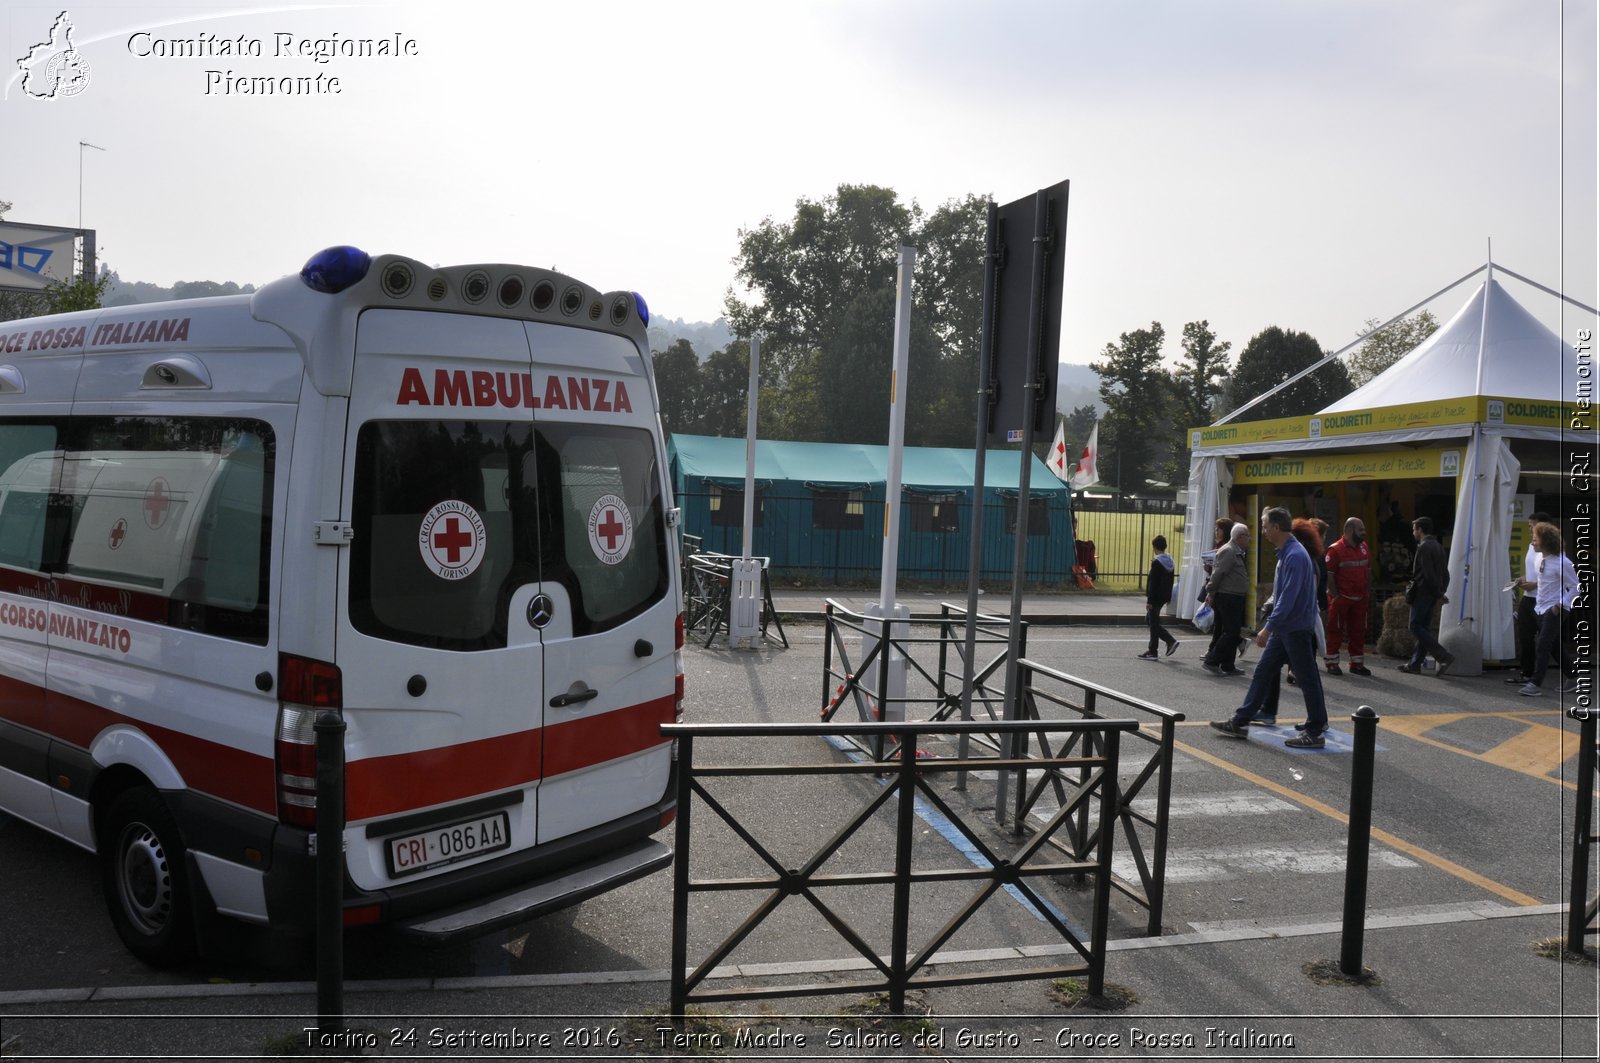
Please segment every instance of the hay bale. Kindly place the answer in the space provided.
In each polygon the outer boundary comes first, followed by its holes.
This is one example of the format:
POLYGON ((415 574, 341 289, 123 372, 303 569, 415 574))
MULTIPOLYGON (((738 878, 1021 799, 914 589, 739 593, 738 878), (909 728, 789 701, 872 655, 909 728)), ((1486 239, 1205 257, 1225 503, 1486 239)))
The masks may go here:
MULTIPOLYGON (((1409 659, 1415 648, 1416 641, 1408 628, 1410 606, 1401 594, 1395 594, 1384 601, 1382 613, 1382 629, 1376 644, 1377 651, 1384 656, 1401 659, 1409 659)), ((1430 623, 1437 629, 1443 604, 1435 603, 1430 623)))

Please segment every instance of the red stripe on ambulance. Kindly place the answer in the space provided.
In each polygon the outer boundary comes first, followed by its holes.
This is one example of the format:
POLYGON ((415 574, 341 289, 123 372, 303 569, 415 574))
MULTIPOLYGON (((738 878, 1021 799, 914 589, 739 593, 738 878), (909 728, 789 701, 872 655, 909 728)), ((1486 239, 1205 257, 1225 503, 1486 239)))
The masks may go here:
POLYGON ((539 781, 541 760, 547 778, 614 760, 664 744, 658 725, 674 721, 674 699, 669 697, 553 726, 439 748, 354 761, 347 764, 347 819, 359 821, 446 803, 539 781))

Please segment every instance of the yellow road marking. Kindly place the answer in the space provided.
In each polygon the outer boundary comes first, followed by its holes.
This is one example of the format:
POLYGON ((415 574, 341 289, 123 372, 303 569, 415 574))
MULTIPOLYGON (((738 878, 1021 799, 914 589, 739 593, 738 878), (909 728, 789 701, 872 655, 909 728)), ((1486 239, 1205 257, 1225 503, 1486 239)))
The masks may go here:
POLYGON ((1579 736, 1566 730, 1521 718, 1525 714, 1497 713, 1393 715, 1384 718, 1380 725, 1380 734, 1387 731, 1463 756, 1537 778, 1576 791, 1576 782, 1554 777, 1550 774, 1578 752, 1579 736), (1481 754, 1428 736, 1427 731, 1469 718, 1505 718, 1524 725, 1526 729, 1520 734, 1481 754))
MULTIPOLYGON (((1482 889, 1522 906, 1537 906, 1543 903, 1534 897, 1497 882, 1432 852, 1378 828, 1371 828, 1371 838, 1482 889)), ((1181 742, 1175 742, 1175 748, 1247 781, 1264 788, 1348 826, 1348 815, 1325 803, 1249 771, 1227 760, 1181 742)))

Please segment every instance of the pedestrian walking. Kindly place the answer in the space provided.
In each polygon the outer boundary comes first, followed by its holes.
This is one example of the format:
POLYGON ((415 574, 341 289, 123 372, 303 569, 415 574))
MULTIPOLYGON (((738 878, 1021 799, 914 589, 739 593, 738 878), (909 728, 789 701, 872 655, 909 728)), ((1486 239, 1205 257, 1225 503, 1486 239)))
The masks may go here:
POLYGON ((1235 663, 1237 648, 1242 638, 1249 582, 1245 558, 1251 531, 1244 523, 1231 524, 1229 537, 1226 544, 1218 547, 1206 599, 1213 609, 1215 616, 1212 639, 1202 663, 1203 670, 1216 675, 1241 675, 1235 663))
MULTIPOLYGON (((1572 606, 1579 588, 1575 567, 1564 554, 1560 532, 1552 523, 1542 522, 1534 526, 1534 540, 1540 551, 1535 607, 1538 626, 1534 657, 1534 670, 1529 679, 1519 690, 1520 695, 1532 697, 1541 696, 1543 682, 1553 654, 1558 658, 1563 674, 1575 669, 1564 635, 1564 617, 1572 606)), ((1560 689, 1564 693, 1573 687, 1564 681, 1560 689)))
POLYGON ((1551 514, 1538 510, 1527 519, 1529 542, 1524 558, 1522 579, 1515 581, 1520 594, 1515 615, 1515 638, 1518 649, 1519 672, 1504 681, 1516 685, 1525 685, 1530 681, 1535 669, 1534 661, 1539 622, 1535 610, 1541 554, 1534 530, 1540 523, 1552 523, 1551 514))
POLYGON ((1437 662, 1437 676, 1442 677, 1456 658, 1441 646, 1431 629, 1432 611, 1436 603, 1448 604, 1449 577, 1447 560, 1442 546, 1433 535, 1433 523, 1428 516, 1419 516, 1413 522, 1413 535, 1417 543, 1417 550, 1413 560, 1412 578, 1406 590, 1406 599, 1410 604, 1409 629, 1415 638, 1415 645, 1408 663, 1398 666, 1399 671, 1415 674, 1420 673, 1424 658, 1431 653, 1437 662))
POLYGON ((1366 676, 1373 674, 1364 666, 1364 651, 1370 596, 1370 558, 1364 522, 1360 518, 1352 517, 1345 522, 1342 536, 1328 548, 1324 559, 1329 581, 1326 669, 1330 674, 1341 674, 1339 660, 1341 645, 1348 642, 1351 675, 1366 676))
POLYGON ((1166 656, 1171 656, 1178 647, 1178 642, 1161 623, 1161 611, 1171 599, 1175 578, 1175 563, 1167 552, 1167 539, 1159 534, 1151 542, 1156 553, 1147 578, 1146 600, 1147 618, 1149 625, 1149 643, 1147 652, 1138 655, 1139 659, 1156 660, 1158 641, 1166 644, 1166 656))
POLYGON ((1266 625, 1257 633, 1256 644, 1264 648, 1243 703, 1228 720, 1214 721, 1210 726, 1229 738, 1247 739, 1248 727, 1267 704, 1285 660, 1299 680, 1308 716, 1299 735, 1284 742, 1288 748, 1305 749, 1323 748, 1328 721, 1323 690, 1316 660, 1316 633, 1318 618, 1315 569, 1310 555, 1293 533, 1293 522, 1287 509, 1272 506, 1261 513, 1261 531, 1277 551, 1272 613, 1266 625))

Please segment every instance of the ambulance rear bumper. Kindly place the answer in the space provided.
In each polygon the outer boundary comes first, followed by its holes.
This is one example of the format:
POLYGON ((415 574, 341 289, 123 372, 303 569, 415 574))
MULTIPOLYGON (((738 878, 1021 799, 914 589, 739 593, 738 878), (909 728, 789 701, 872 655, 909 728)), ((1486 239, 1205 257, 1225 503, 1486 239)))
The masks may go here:
POLYGON ((435 943, 442 943, 520 923, 579 902, 665 868, 672 862, 672 849, 652 839, 644 839, 619 852, 559 871, 528 886, 449 910, 395 923, 394 930, 435 943))

